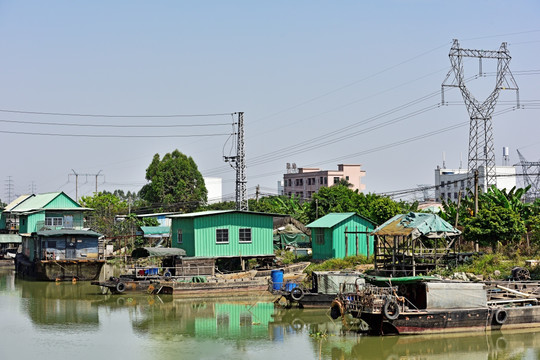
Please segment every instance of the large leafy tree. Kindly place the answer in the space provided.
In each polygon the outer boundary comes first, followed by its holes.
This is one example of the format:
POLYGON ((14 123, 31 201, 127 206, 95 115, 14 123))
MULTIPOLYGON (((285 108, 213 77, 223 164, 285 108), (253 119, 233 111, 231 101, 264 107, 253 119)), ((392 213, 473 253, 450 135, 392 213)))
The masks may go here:
POLYGON ((481 208, 476 216, 465 219, 464 223, 465 227, 464 236, 466 240, 479 241, 480 245, 485 246, 492 246, 494 250, 499 243, 505 245, 520 240, 522 236, 526 231, 524 222, 517 213, 510 209, 500 206, 495 206, 491 208, 485 207, 481 208))
POLYGON ((175 150, 171 153, 165 154, 161 160, 157 153, 146 171, 146 179, 150 182, 144 185, 140 192, 141 198, 153 204, 157 204, 160 208, 172 211, 179 211, 190 212, 196 209, 207 201, 207 190, 205 186, 204 180, 193 159, 183 154, 179 150, 175 150))

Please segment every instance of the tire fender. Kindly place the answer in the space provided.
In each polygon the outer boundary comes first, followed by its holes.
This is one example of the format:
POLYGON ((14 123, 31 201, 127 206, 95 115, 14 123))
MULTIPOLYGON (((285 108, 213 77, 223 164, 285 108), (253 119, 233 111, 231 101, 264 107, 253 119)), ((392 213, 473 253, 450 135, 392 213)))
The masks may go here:
POLYGON ((399 317, 400 313, 400 309, 398 304, 396 300, 392 299, 388 299, 384 304, 382 310, 384 317, 385 317, 389 320, 395 320, 399 317))
POLYGON ((126 289, 126 284, 122 282, 119 282, 117 283, 115 288, 118 293, 123 293, 126 289))
POLYGON ((296 287, 292 289, 290 293, 291 298, 296 301, 300 301, 304 296, 304 293, 302 289, 298 287, 296 287))

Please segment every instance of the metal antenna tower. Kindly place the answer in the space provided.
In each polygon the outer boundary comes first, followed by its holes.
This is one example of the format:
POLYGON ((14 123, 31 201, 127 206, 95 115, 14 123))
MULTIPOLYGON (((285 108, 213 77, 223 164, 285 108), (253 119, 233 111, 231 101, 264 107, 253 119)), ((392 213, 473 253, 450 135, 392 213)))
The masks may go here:
POLYGON ((518 149, 517 151, 518 155, 520 159, 519 165, 521 166, 523 175, 523 180, 525 187, 530 185, 532 187, 525 194, 525 202, 534 202, 536 198, 540 198, 540 161, 534 162, 528 162, 518 149))
POLYGON ((244 141, 244 136, 243 111, 238 113, 237 132, 237 152, 236 156, 224 156, 224 162, 230 162, 232 167, 236 169, 236 209, 242 211, 248 211, 248 207, 247 190, 245 154, 244 141), (231 164, 235 162, 235 166, 231 164))
POLYGON ((14 187, 13 183, 12 176, 8 176, 8 179, 4 182, 6 182, 6 190, 8 198, 6 203, 8 204, 11 203, 12 199, 12 194, 14 191, 14 187))
POLYGON ((519 108, 519 89, 515 80, 509 69, 510 57, 506 42, 502 43, 499 50, 477 50, 460 48, 458 40, 454 39, 449 56, 452 67, 442 84, 442 104, 444 104, 444 87, 459 87, 470 117, 468 168, 469 172, 479 171, 482 166, 484 169, 480 176, 485 176, 485 182, 486 186, 496 185, 495 156, 492 123, 492 116, 501 90, 515 90, 517 98, 517 108, 519 108), (479 75, 482 76, 482 59, 497 59, 497 71, 495 88, 483 103, 475 99, 465 85, 463 62, 464 57, 479 58, 479 75), (446 83, 453 72, 455 81, 446 83))

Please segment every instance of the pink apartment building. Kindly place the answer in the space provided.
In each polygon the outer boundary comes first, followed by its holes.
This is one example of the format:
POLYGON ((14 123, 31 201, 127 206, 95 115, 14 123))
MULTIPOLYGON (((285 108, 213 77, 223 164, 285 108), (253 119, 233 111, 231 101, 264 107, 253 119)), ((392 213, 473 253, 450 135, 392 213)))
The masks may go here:
POLYGON ((362 192, 365 188, 365 184, 361 184, 361 178, 365 175, 365 171, 360 170, 362 165, 338 164, 338 170, 322 170, 318 168, 300 168, 296 169, 293 167, 292 172, 288 165, 288 173, 284 174, 283 194, 287 196, 293 196, 308 199, 322 187, 328 187, 338 183, 340 179, 344 179, 352 185, 351 189, 362 192))

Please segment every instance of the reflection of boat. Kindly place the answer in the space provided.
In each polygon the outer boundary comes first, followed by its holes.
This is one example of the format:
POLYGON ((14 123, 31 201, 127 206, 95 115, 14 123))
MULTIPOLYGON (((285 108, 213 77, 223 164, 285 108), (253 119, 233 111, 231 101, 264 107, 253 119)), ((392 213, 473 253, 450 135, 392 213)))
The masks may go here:
POLYGON ((301 308, 308 307, 329 307, 332 302, 340 291, 342 284, 352 284, 358 287, 362 287, 365 282, 364 279, 359 277, 362 274, 358 272, 318 271, 312 272, 312 281, 311 288, 307 288, 300 283, 287 281, 279 290, 274 290, 273 293, 284 297, 290 305, 297 305, 301 308))
MULTIPOLYGON (((385 278, 371 279, 367 276, 366 281, 386 279, 387 286, 367 285, 362 289, 344 292, 332 304, 331 314, 335 317, 346 312, 367 322, 373 334, 408 334, 473 331, 483 331, 540 327, 540 305, 538 305, 538 294, 520 291, 514 284, 489 286, 483 283, 436 281, 425 277, 385 278)), ((536 283, 535 289, 539 289, 540 285, 536 283)))

